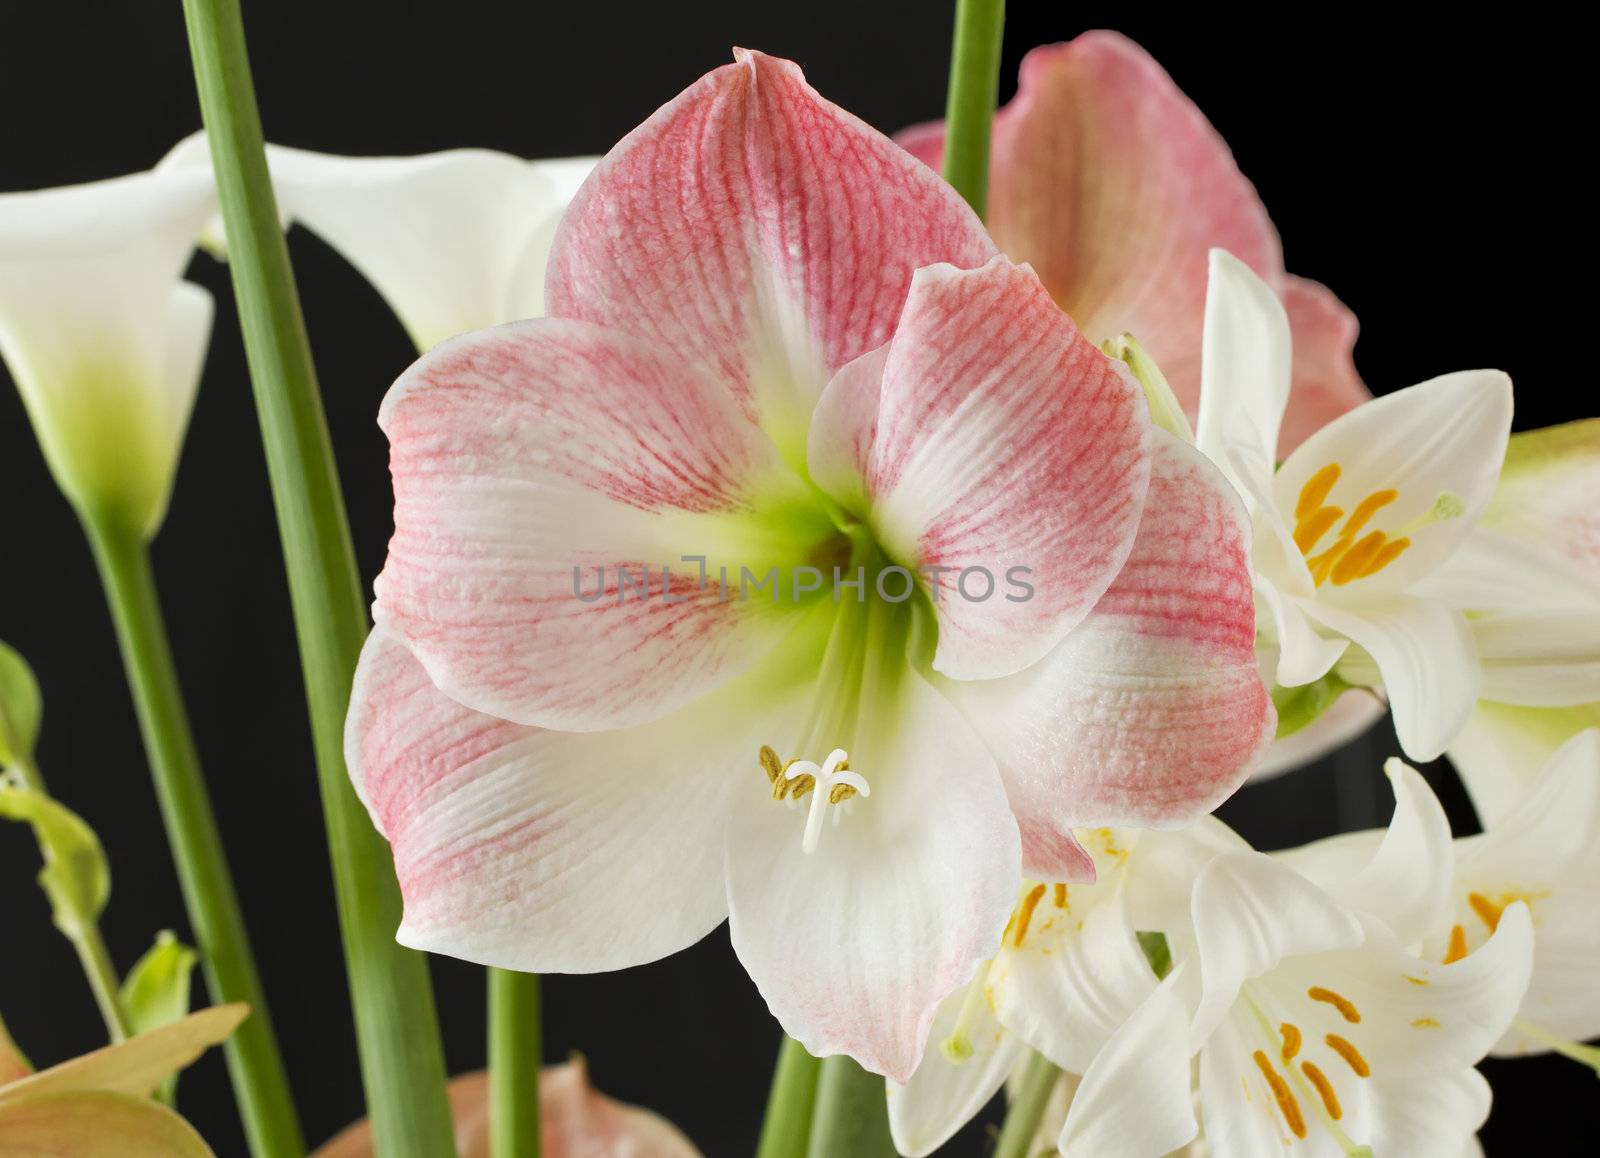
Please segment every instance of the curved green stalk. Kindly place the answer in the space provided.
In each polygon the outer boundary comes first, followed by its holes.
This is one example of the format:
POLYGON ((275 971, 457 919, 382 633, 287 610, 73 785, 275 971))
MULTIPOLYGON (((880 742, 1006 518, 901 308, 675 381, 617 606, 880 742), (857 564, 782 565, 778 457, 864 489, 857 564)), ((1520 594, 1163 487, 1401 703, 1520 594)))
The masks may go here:
POLYGON ((767 1104, 757 1151, 757 1158, 805 1158, 808 1148, 821 1061, 809 1054, 800 1043, 785 1035, 781 1045, 767 1104))
POLYGON ((490 1084, 490 1158, 540 1158, 541 991, 539 975, 490 968, 488 1045, 490 1084))
POLYGON ((1033 1053, 1026 1064, 1016 1097, 1011 1101, 997 1143, 994 1158, 1028 1158, 1028 1149, 1038 1130, 1050 1098, 1063 1072, 1041 1054, 1033 1053))
POLYGON ((946 179, 981 217, 985 216, 989 173, 992 123, 997 103, 1004 17, 1004 0, 958 0, 946 109, 946 131, 943 172, 946 179))
POLYGON ((169 843, 213 1001, 248 1003, 251 1014, 225 1043, 225 1054, 251 1152, 258 1156, 297 1156, 306 1153, 290 1092, 183 703, 146 548, 137 534, 91 518, 84 522, 111 611, 169 843))
POLYGON ((281 536, 304 675, 368 1109, 378 1156, 454 1154, 454 1144, 441 1043, 426 958, 395 943, 402 907, 390 851, 353 791, 343 760, 343 724, 355 667, 368 629, 366 609, 325 417, 270 179, 238 0, 183 0, 203 120, 207 128, 228 244, 229 258, 281 536))

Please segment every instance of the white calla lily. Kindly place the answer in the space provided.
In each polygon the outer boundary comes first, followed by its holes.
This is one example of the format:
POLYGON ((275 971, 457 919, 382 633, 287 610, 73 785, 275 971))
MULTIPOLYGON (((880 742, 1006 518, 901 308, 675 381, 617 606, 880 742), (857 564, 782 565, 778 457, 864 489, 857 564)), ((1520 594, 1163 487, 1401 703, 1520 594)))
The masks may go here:
POLYGON ((1288 322, 1276 297, 1246 266, 1222 251, 1213 251, 1197 437, 1200 448, 1220 464, 1254 509, 1256 578, 1281 686, 1308 684, 1327 673, 1353 643, 1373 659, 1380 671, 1403 746, 1416 759, 1438 756, 1465 723, 1481 687, 1477 650, 1463 609, 1420 595, 1417 587, 1458 549, 1493 494, 1511 425, 1511 382, 1496 370, 1448 375, 1361 405, 1313 434, 1273 471, 1276 434, 1288 396, 1288 322))
POLYGON ((164 515, 209 338, 213 307, 207 291, 180 280, 203 224, 214 211, 215 198, 209 173, 147 172, 69 187, 0 195, 0 355, 9 366, 56 482, 82 516, 114 521, 145 538, 154 534, 164 515))
MULTIPOLYGON (((426 350, 454 334, 544 314, 544 269, 562 213, 599 158, 585 157, 531 161, 484 149, 458 149, 407 157, 350 157, 269 145, 269 165, 284 221, 298 222, 320 236, 358 269, 388 302, 419 349, 426 350)), ((201 132, 182 141, 163 162, 164 169, 181 170, 210 165, 205 135, 201 132)), ((219 251, 225 247, 219 220, 212 224, 209 243, 219 251)))

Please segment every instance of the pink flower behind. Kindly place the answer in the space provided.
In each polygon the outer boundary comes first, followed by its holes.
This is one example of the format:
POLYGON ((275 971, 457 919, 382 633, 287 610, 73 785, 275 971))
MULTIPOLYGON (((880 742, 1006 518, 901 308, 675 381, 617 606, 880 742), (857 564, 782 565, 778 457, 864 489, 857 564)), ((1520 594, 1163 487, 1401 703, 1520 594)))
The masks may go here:
MULTIPOLYGON (((1070 42, 1035 49, 1022 61, 1017 96, 995 119, 988 226, 997 243, 1011 259, 1032 264, 1055 300, 1095 342, 1130 331, 1157 361, 1192 420, 1196 416, 1208 249, 1219 246, 1237 256, 1278 290, 1291 316, 1296 354, 1294 393, 1281 435, 1280 457, 1325 423, 1370 397, 1350 360, 1357 327, 1353 315, 1323 286, 1285 274, 1279 238, 1254 188, 1239 170, 1225 142, 1158 64, 1136 44, 1113 32, 1089 32, 1070 42)), ((898 139, 931 167, 941 164, 944 136, 942 122, 908 128, 898 139)))

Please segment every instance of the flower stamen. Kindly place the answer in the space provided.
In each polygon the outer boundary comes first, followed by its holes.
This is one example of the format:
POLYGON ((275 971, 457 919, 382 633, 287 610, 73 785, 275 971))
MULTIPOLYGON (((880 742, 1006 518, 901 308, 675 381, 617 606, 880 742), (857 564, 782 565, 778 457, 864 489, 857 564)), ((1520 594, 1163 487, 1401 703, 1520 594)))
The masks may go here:
POLYGON ((1339 587, 1382 571, 1412 545, 1409 534, 1433 523, 1458 517, 1465 513, 1465 505, 1459 497, 1447 492, 1440 494, 1430 510, 1390 533, 1377 529, 1361 536, 1362 530, 1380 510, 1398 500, 1399 491, 1389 487, 1372 492, 1359 502, 1339 529, 1333 545, 1313 556, 1313 551, 1345 514, 1344 508, 1325 503, 1343 473, 1338 463, 1330 463, 1311 476, 1302 488, 1295 505, 1294 542, 1304 556, 1316 587, 1330 581, 1339 587))
POLYGON ((1358 1077, 1365 1078, 1370 1077, 1371 1071, 1370 1065, 1356 1047, 1346 1039, 1336 1034, 1328 1033, 1324 1039, 1329 1048, 1341 1056, 1358 1077))
POLYGON ((1359 1023, 1361 1019, 1361 1014, 1352 1002, 1338 993, 1320 986, 1314 986, 1308 989, 1307 994, 1312 1000, 1329 1004, 1335 1008, 1348 1023, 1359 1023))
POLYGON ((847 753, 842 749, 832 749, 822 766, 806 760, 790 760, 783 763, 770 746, 763 745, 758 752, 759 761, 772 786, 772 800, 796 801, 811 793, 812 798, 802 842, 803 852, 815 852, 827 806, 841 804, 857 796, 870 797, 870 786, 863 776, 849 770, 847 753))
POLYGON ((1253 1059, 1266 1081, 1290 1129, 1297 1138, 1306 1138, 1307 1132, 1304 1116, 1288 1084, 1273 1066, 1263 1051, 1257 1049, 1253 1054, 1253 1059))

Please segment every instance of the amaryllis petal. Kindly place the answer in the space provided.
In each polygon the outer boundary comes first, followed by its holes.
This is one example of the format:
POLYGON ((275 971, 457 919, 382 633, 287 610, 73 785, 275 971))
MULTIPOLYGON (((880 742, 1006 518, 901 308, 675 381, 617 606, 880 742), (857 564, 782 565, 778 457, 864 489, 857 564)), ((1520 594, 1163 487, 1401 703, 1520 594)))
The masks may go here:
POLYGON ((776 1018, 813 1056, 846 1053, 871 1070, 905 1083, 917 1068, 938 1006, 994 952, 1014 903, 1021 868, 1018 836, 993 759, 951 706, 918 676, 906 671, 893 699, 864 710, 849 757, 870 781, 870 796, 831 806, 838 823, 823 829, 813 852, 803 851, 800 816, 750 785, 749 802, 728 827, 728 896, 732 944, 776 1018))
MULTIPOLYGON (((1249 555, 1250 529, 1239 503, 1218 472, 1198 451, 1164 432, 1157 432, 1150 490, 1135 548, 1121 574, 1085 622, 1039 664, 1005 680, 943 683, 996 754, 1025 834, 1102 823, 1166 827, 1183 825, 1215 806, 1242 782, 1271 741, 1276 716, 1257 669, 1249 555)), ((1040 865, 1030 843, 1029 870, 1053 880, 1040 865)))
MULTIPOLYGON (((699 1158, 699 1152, 673 1124, 648 1110, 620 1102, 597 1091, 588 1080, 587 1066, 580 1056, 569 1062, 542 1068, 539 1081, 540 1158, 699 1158)), ((491 1158, 490 1111, 490 1084, 488 1072, 480 1070, 455 1077, 447 1084, 459 1158, 491 1158)), ((375 1158, 370 1123, 363 1118, 314 1152, 313 1158, 375 1158)))
POLYGON ((808 451, 815 476, 831 477, 869 441, 863 484, 873 531, 893 560, 925 576, 940 627, 934 668, 955 679, 984 679, 1013 674, 1040 658, 1089 612, 1117 574, 1132 547, 1148 478, 1151 435, 1137 387, 1122 366, 1099 353, 1052 303, 1030 270, 998 258, 975 272, 944 265, 918 270, 887 356, 875 409, 855 397, 873 388, 858 362, 839 375, 821 402, 808 451))
MULTIPOLYGON (((338 251, 367 278, 391 306, 420 350, 455 334, 543 313, 543 264, 562 212, 598 158, 531 161, 485 149, 458 149, 405 157, 353 157, 268 145, 268 159, 279 208, 285 220, 305 225, 338 251)), ((182 140, 162 162, 162 169, 212 166, 204 132, 182 140)), ((219 220, 210 243, 225 247, 219 220)))
POLYGON ((896 1149, 906 1158, 920 1158, 934 1152, 983 1109, 1027 1056, 1027 1047, 1017 1035, 1007 1032, 982 996, 972 1003, 966 990, 957 990, 942 1003, 930 1031, 928 1049, 907 1083, 888 1082, 887 1093, 889 1122, 896 1149), (956 1031, 959 1023, 971 1053, 956 1060, 946 1056, 939 1044, 956 1031))
POLYGON ((142 1097, 103 1090, 76 1090, 23 1097, 0 1104, 0 1152, 18 1158, 46 1158, 69 1155, 73 1158, 211 1158, 212 1151, 193 1128, 169 1108, 142 1097))
POLYGON ((1372 399, 1372 395, 1355 369, 1352 353, 1359 327, 1355 316, 1332 292, 1317 282, 1286 275, 1279 284, 1280 296, 1293 333, 1292 390, 1279 437, 1278 454, 1287 455, 1314 432, 1341 415, 1372 399))
POLYGON ((753 756, 764 737, 760 700, 731 705, 725 693, 647 726, 614 732, 569 733, 540 730, 473 712, 438 691, 398 639, 379 627, 368 640, 357 674, 346 738, 347 760, 357 790, 392 847, 406 910, 398 938, 406 944, 501 967, 540 972, 584 972, 620 968, 660 958, 696 942, 726 917, 719 830, 729 821, 731 792, 760 783, 753 756))
POLYGON ((886 138, 816 94, 793 63, 740 49, 734 63, 706 75, 629 135, 600 164, 567 211, 550 258, 546 304, 549 314, 626 327, 682 361, 712 368, 734 393, 753 405, 794 462, 801 461, 809 413, 831 374, 846 362, 884 343, 892 335, 914 269, 939 262, 976 267, 996 252, 975 215, 947 185, 886 138))
POLYGON ((719 561, 763 575, 769 564, 788 568, 834 530, 823 514, 805 512, 810 497, 748 413, 718 382, 623 335, 578 322, 540 320, 470 334, 435 347, 397 380, 379 415, 392 447, 396 530, 377 590, 376 618, 404 638, 441 689, 465 705, 523 723, 577 729, 621 726, 654 718, 692 699, 763 655, 793 620, 794 600, 726 595, 715 577, 719 561))

